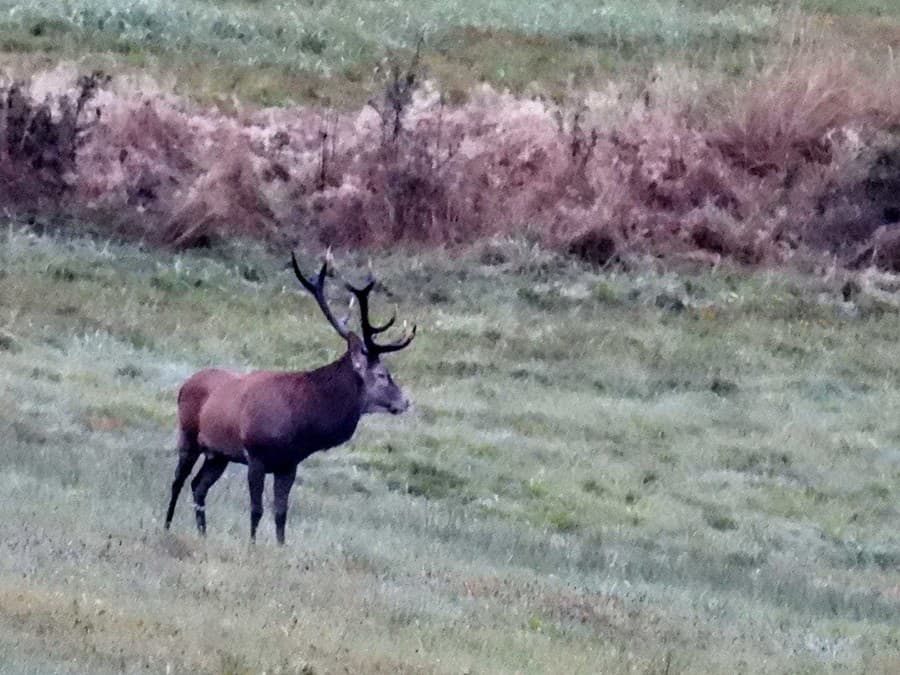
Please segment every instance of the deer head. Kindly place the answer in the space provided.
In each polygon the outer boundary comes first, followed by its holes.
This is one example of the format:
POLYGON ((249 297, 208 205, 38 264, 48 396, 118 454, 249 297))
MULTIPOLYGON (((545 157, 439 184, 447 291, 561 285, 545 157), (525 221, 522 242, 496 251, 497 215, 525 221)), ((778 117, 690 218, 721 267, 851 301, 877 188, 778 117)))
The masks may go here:
POLYGON ((328 261, 324 262, 315 279, 307 279, 300 270, 294 254, 292 253, 293 269, 302 286, 314 297, 322 312, 333 328, 347 343, 347 355, 354 371, 363 383, 362 413, 385 413, 400 414, 409 408, 410 402, 402 390, 394 381, 390 373, 380 357, 384 354, 401 350, 411 343, 416 333, 416 325, 404 336, 390 343, 380 344, 375 341, 375 336, 386 331, 395 323, 396 315, 381 326, 372 325, 369 315, 369 296, 376 283, 371 276, 365 286, 358 288, 346 283, 347 288, 352 295, 351 308, 354 300, 359 304, 362 338, 348 329, 350 313, 340 320, 335 317, 325 297, 324 285, 328 272, 328 261))

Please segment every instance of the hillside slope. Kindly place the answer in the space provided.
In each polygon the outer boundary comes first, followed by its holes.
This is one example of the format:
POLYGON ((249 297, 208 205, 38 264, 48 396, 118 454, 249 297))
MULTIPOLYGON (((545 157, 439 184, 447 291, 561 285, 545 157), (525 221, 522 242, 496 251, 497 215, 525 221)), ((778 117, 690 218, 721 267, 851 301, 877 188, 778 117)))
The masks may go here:
MULTIPOLYGON (((896 339, 900 316, 881 280, 866 276, 845 303, 839 283, 765 272, 667 270, 647 264, 641 272, 596 272, 515 242, 492 242, 452 262, 439 255, 378 256, 373 263, 386 289, 379 311, 395 306, 421 328, 415 346, 393 360, 393 373, 409 390, 417 410, 401 418, 367 417, 353 442, 302 464, 287 548, 276 548, 268 513, 258 546, 249 548, 244 471, 233 466, 209 496, 209 538, 197 538, 185 499, 170 534, 160 524, 173 468, 174 394, 181 379, 204 364, 304 369, 337 355, 340 344, 285 268, 283 260, 251 247, 175 256, 88 240, 41 237, 9 227, 0 242, 0 671, 7 672, 331 672, 830 672, 895 672, 900 665, 900 552, 896 501, 900 480, 896 339)), ((343 256, 337 266, 352 277, 357 263, 343 256)))

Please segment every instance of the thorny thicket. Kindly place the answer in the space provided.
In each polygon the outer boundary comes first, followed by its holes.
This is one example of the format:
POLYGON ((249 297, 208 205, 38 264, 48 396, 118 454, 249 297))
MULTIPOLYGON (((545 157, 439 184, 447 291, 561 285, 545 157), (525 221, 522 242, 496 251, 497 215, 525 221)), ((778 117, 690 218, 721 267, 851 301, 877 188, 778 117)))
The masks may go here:
MULTIPOLYGON (((896 74, 867 75, 845 62, 795 64, 765 73, 743 90, 732 94, 712 86, 680 101, 664 95, 665 77, 654 77, 639 91, 596 92, 567 106, 519 98, 484 87, 472 92, 469 102, 451 107, 423 76, 416 58, 407 66, 384 65, 382 93, 356 114, 299 107, 273 108, 228 115, 164 95, 143 98, 123 85, 96 94, 102 118, 64 164, 72 175, 71 209, 96 221, 105 218, 121 232, 188 247, 235 234, 342 246, 389 245, 399 242, 442 245, 464 243, 496 235, 526 236, 602 264, 620 252, 733 259, 747 263, 787 260, 804 249, 838 255, 841 262, 900 268, 900 247, 892 233, 900 212, 899 83, 896 74)), ((3 195, 10 206, 17 196, 3 195)))

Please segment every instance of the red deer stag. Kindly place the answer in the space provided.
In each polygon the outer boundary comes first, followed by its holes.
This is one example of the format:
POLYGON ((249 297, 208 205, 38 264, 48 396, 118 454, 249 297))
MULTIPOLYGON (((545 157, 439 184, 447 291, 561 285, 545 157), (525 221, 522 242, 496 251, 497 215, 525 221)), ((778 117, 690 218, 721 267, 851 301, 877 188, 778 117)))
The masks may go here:
POLYGON ((338 360, 314 370, 301 372, 255 371, 243 375, 217 368, 200 370, 183 383, 178 395, 179 455, 164 527, 169 529, 179 492, 201 453, 206 458, 191 483, 197 528, 202 536, 206 532, 205 499, 209 490, 231 462, 247 464, 251 512, 251 538, 253 542, 263 511, 262 497, 266 473, 274 473, 274 513, 277 541, 283 545, 289 494, 294 482, 298 464, 315 452, 338 446, 351 438, 362 414, 384 412, 399 414, 409 408, 409 402, 380 359, 381 355, 406 348, 415 336, 415 325, 409 334, 390 344, 377 344, 374 337, 393 325, 394 317, 382 326, 373 326, 369 318, 369 295, 375 284, 372 278, 363 288, 347 287, 359 304, 362 339, 346 328, 349 315, 341 321, 334 317, 323 291, 329 263, 324 262, 316 280, 304 278, 292 253, 293 268, 302 286, 314 297, 326 319, 348 345, 344 354, 338 360))

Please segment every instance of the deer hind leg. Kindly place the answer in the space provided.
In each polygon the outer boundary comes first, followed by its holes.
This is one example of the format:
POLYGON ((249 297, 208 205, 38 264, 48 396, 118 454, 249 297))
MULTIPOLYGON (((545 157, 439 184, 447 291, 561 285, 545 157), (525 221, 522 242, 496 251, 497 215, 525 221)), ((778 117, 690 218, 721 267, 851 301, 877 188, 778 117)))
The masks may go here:
POLYGON ((205 499, 210 488, 222 475, 229 462, 228 458, 222 455, 207 454, 202 466, 192 481, 191 485, 194 499, 196 524, 200 535, 206 535, 205 499))
POLYGON ((179 458, 171 488, 171 495, 166 515, 164 528, 168 530, 172 521, 177 500, 184 483, 191 472, 200 454, 198 449, 195 444, 187 442, 179 442, 179 458))
POLYGON ((276 528, 276 535, 278 543, 283 545, 285 540, 285 526, 288 508, 290 492, 295 480, 297 469, 295 464, 292 468, 282 472, 276 472, 274 476, 274 487, 273 491, 274 511, 274 517, 276 528))

